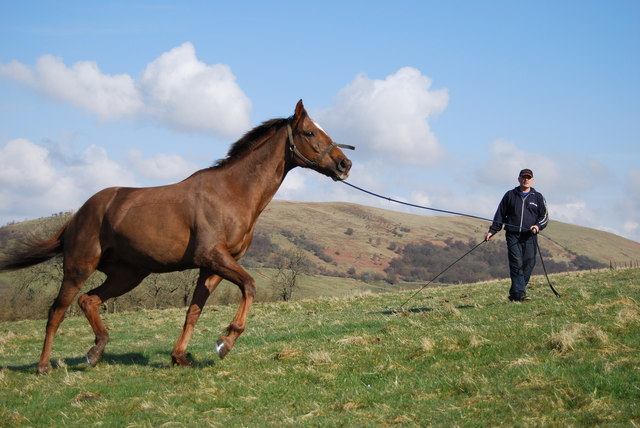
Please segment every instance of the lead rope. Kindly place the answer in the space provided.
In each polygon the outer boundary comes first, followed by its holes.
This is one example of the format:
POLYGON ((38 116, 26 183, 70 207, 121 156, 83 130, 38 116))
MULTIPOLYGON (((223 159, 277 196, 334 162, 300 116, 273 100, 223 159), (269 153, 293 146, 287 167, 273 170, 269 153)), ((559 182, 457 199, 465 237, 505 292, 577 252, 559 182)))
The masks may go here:
POLYGON ((405 305, 411 300, 425 288, 434 281, 440 276, 457 263, 464 258, 481 245, 487 240, 483 240, 478 244, 471 249, 466 253, 451 264, 438 274, 435 277, 425 284, 417 291, 402 304, 399 309, 399 312, 402 312, 405 305))
MULTIPOLYGON (((468 214, 418 205, 394 199, 377 194, 354 185, 345 181, 341 182, 364 193, 392 202, 416 208, 472 218, 492 222, 494 221, 486 218, 468 214)), ((400 309, 427 286, 454 265, 486 241, 487 240, 483 240, 461 257, 449 266, 421 288, 402 305, 400 309)), ((551 283, 548 275, 536 236, 535 237, 535 241, 542 264, 544 273, 549 286, 556 297, 560 297, 560 295, 555 289, 551 283)), ((520 226, 517 226, 506 223, 502 223, 502 225, 520 228, 520 226)))
POLYGON ((535 236, 534 239, 542 265, 548 284, 550 288, 555 295, 555 296, 559 298, 560 294, 556 291, 549 279, 542 255, 540 249, 538 242, 537 236, 535 236))

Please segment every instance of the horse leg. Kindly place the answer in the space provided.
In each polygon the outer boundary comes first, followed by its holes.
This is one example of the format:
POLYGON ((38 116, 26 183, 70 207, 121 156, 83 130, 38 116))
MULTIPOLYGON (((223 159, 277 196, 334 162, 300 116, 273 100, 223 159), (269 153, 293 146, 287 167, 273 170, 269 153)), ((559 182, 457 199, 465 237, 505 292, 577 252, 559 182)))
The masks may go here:
POLYGON ((254 280, 249 276, 250 281, 242 286, 239 286, 242 294, 242 299, 237 312, 227 330, 227 335, 219 338, 216 344, 216 352, 222 360, 233 347, 238 337, 242 334, 246 327, 246 323, 249 309, 253 302, 256 292, 254 280))
POLYGON ((247 317, 249 309, 252 304, 256 294, 255 281, 233 257, 227 252, 220 252, 219 255, 217 272, 224 278, 236 284, 240 289, 242 295, 242 299, 237 312, 227 330, 226 336, 221 336, 216 343, 216 352, 222 360, 233 347, 237 339, 245 330, 247 317))
POLYGON ((58 295, 49 309, 45 337, 40 359, 37 368, 39 374, 43 375, 48 373, 50 368, 50 363, 49 363, 52 345, 55 334, 64 318, 66 311, 81 288, 86 280, 93 272, 95 268, 87 265, 86 267, 73 269, 65 268, 63 276, 62 285, 58 295))
POLYGON ((172 365, 191 366, 186 357, 186 349, 190 340, 197 321, 208 298, 213 292, 222 279, 221 276, 213 275, 211 271, 203 269, 200 272, 191 302, 187 312, 183 329, 178 339, 172 352, 172 365))
POLYGON ((119 267, 114 270, 109 272, 107 277, 103 284, 83 295, 78 299, 78 303, 83 311, 95 334, 95 345, 91 347, 86 356, 88 362, 91 366, 95 366, 102 358, 106 344, 109 342, 109 335, 98 312, 100 305, 110 298, 122 295, 136 287, 148 274, 148 272, 124 267, 119 267))

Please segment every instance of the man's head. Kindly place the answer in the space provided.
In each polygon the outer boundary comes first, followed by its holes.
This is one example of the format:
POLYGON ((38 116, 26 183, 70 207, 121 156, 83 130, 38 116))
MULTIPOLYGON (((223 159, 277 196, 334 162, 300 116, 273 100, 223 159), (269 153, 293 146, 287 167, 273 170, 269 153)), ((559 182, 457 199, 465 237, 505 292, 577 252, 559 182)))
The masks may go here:
POLYGON ((531 169, 525 168, 526 169, 522 169, 519 174, 519 177, 524 177, 533 178, 533 173, 531 169))
POLYGON ((533 173, 531 169, 525 168, 520 171, 518 178, 518 183, 519 181, 521 191, 528 191, 531 187, 533 183, 534 179, 533 177, 533 173))

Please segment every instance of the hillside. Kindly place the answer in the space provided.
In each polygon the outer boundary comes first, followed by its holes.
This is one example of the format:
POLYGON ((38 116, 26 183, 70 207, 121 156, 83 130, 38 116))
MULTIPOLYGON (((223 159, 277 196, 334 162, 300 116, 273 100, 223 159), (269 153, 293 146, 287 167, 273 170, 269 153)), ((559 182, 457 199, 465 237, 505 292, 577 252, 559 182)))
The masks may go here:
MULTIPOLYGON (((398 253, 398 249, 409 243, 428 242, 444 246, 447 240, 480 242, 488 228, 488 222, 460 216, 433 216, 417 215, 348 203, 311 203, 274 200, 268 206, 259 219, 255 234, 268 235, 271 241, 287 251, 301 246, 294 238, 301 237, 318 245, 330 261, 324 260, 305 248, 301 248, 312 261, 328 270, 335 269, 343 271, 353 268, 363 271, 381 272, 398 253)), ((540 245, 546 257, 552 260, 565 261, 581 255, 605 264, 640 261, 640 243, 609 233, 553 220, 541 235, 540 245)), ((68 213, 0 227, 0 248, 4 248, 16 233, 27 231, 33 234, 43 236, 53 233, 68 217, 68 213)), ((503 241, 498 237, 492 244, 503 241)))
POLYGON ((215 357, 214 342, 233 316, 235 305, 205 309, 188 348, 195 367, 170 369, 170 354, 185 317, 182 309, 156 310, 104 315, 111 337, 104 359, 95 367, 88 367, 83 354, 93 343, 92 331, 83 316, 65 319, 53 346, 51 375, 40 377, 35 375, 45 325, 40 321, 0 322, 0 426, 219 426, 282 427, 351 426, 555 426, 639 426, 640 417, 640 269, 559 274, 551 277, 564 296, 558 299, 536 284, 531 302, 511 303, 504 298, 507 280, 426 289, 398 311, 411 293, 364 294, 343 298, 327 298, 282 303, 256 303, 251 310, 247 328, 229 355, 222 362, 215 357))
MULTIPOLYGON (((258 285, 258 301, 279 300, 275 279, 278 275, 278 266, 290 268, 286 262, 297 254, 303 257, 295 293, 290 297, 295 300, 312 297, 349 295, 362 291, 386 291, 423 284, 431 279, 482 239, 488 227, 488 222, 459 216, 432 216, 416 215, 347 203, 305 203, 273 200, 259 219, 253 246, 241 261, 256 278, 258 285), (412 262, 406 255, 411 248, 421 255, 412 262)), ((559 222, 553 222, 541 235, 540 244, 548 272, 562 272, 607 267, 612 263, 618 266, 637 265, 640 260, 640 244, 608 233, 559 222)), ((59 260, 35 268, 8 274, 0 274, 0 320, 43 317, 59 286, 61 266, 59 260)), ((132 292, 110 303, 109 311, 183 306, 188 302, 195 278, 192 272, 150 276, 132 292)), ((506 277, 508 273, 503 237, 499 237, 475 251, 437 280, 446 283, 466 283, 506 277)), ((43 236, 49 236, 66 221, 69 213, 0 227, 0 251, 5 251, 15 245, 16 239, 27 233, 43 236)), ((236 300, 235 287, 224 285, 212 298, 212 303, 223 305, 236 300)), ((96 274, 85 288, 92 288, 100 284, 101 276, 96 274)), ((543 273, 539 262, 533 274, 543 273)), ((78 309, 73 305, 72 312, 78 309)))
MULTIPOLYGON (((457 216, 427 216, 410 214, 348 203, 308 203, 284 201, 272 201, 259 220, 257 233, 267 233, 281 248, 291 248, 291 241, 280 233, 286 229, 296 236, 304 235, 321 246, 342 271, 354 267, 359 270, 382 271, 397 254, 397 249, 409 243, 429 242, 445 246, 447 240, 479 242, 484 237, 489 225, 486 221, 457 216)), ((588 257, 607 265, 611 262, 640 261, 640 243, 608 233, 552 220, 549 227, 541 234, 540 245, 542 250, 549 259, 558 261, 569 260, 578 255, 588 257)), ((501 244, 503 239, 499 237, 488 245, 501 244)), ((324 262, 315 256, 314 261, 320 264, 324 262)))

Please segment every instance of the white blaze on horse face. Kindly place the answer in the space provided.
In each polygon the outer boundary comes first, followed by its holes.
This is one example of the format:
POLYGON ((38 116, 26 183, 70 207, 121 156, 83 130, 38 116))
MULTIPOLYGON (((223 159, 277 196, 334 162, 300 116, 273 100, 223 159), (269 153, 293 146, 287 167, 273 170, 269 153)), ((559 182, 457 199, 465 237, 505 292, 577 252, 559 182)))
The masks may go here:
POLYGON ((312 119, 313 124, 328 137, 328 133, 316 122, 313 120, 312 119))

